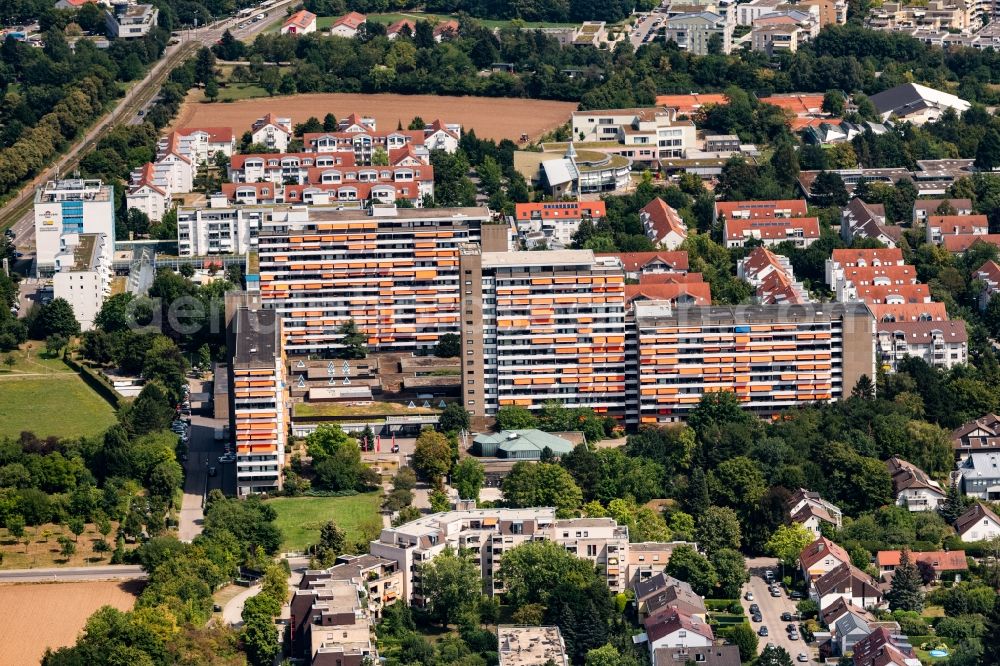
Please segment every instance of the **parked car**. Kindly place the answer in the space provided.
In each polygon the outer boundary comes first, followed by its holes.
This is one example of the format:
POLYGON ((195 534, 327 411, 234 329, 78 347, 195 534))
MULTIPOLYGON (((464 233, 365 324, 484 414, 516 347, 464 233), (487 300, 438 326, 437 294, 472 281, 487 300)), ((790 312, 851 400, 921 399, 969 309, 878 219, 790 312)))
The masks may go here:
POLYGON ((759 636, 763 637, 767 637, 769 634, 768 630, 766 626, 761 626, 757 632, 759 636))
POLYGON ((781 620, 783 621, 790 622, 793 618, 791 613, 786 611, 781 614, 781 620))
POLYGON ((753 603, 749 605, 749 610, 751 614, 760 614, 760 610, 758 604, 754 603, 753 603))
POLYGON ((797 656, 797 661, 800 662, 808 662, 809 658, 807 654, 803 652, 800 652, 797 656))
POLYGON ((792 641, 797 641, 799 638, 799 634, 796 632, 790 632, 788 635, 788 639, 792 641))
POLYGON ((762 616, 759 614, 753 614, 752 613, 751 618, 754 623, 758 623, 762 622, 762 616))
POLYGON ((781 597, 782 595, 780 589, 776 588, 772 588, 770 591, 770 595, 773 597, 781 597))
POLYGON ((803 599, 804 597, 803 593, 798 591, 791 591, 789 594, 789 598, 792 599, 803 599))
POLYGON ((754 596, 752 592, 748 591, 747 593, 746 591, 744 598, 748 601, 752 601, 754 600, 754 596))
POLYGON ((797 631, 795 624, 791 623, 790 623, 786 626, 786 631, 789 632, 793 632, 797 631))
POLYGON ((227 452, 226 454, 218 458, 219 463, 223 463, 223 464, 235 462, 236 458, 233 454, 227 452))

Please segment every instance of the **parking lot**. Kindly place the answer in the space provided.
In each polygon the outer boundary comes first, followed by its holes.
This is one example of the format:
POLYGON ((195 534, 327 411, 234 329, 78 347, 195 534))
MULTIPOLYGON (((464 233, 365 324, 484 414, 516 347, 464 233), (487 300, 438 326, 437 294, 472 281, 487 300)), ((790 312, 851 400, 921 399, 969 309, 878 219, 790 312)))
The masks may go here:
MULTIPOLYGON (((184 492, 179 522, 179 538, 183 541, 189 541, 201 532, 203 517, 203 501, 209 491, 218 488, 228 495, 234 495, 236 490, 235 463, 220 463, 218 459, 225 454, 224 443, 215 439, 216 429, 223 426, 225 422, 216 420, 207 412, 207 406, 199 411, 197 403, 190 415, 188 424, 178 434, 187 437, 188 450, 186 460, 181 460, 185 470, 184 492)), ((196 393, 203 392, 205 384, 198 380, 192 380, 189 384, 190 390, 196 393)))
POLYGON ((798 622, 791 621, 787 615, 782 620, 782 613, 795 614, 797 601, 789 598, 786 592, 782 591, 780 596, 772 596, 768 583, 764 577, 766 571, 771 570, 777 576, 779 572, 777 561, 772 558, 757 558, 748 560, 751 576, 750 582, 744 586, 741 602, 748 617, 752 617, 751 605, 759 606, 760 622, 751 621, 751 626, 758 632, 759 642, 758 652, 762 651, 769 643, 784 648, 794 661, 802 662, 801 653, 806 655, 805 662, 812 663, 815 659, 815 651, 806 644, 800 636, 793 641, 785 627, 793 622, 797 626, 798 622), (767 627, 768 636, 759 636, 760 627, 767 627), (747 599, 747 591, 753 595, 753 600, 747 599))

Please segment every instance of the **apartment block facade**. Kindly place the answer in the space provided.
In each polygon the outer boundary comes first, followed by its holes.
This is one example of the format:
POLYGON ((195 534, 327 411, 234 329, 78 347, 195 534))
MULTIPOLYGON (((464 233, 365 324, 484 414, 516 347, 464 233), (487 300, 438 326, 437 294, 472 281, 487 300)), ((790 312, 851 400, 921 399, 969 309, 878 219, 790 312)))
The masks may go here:
POLYGON ((420 565, 433 559, 447 548, 471 550, 482 573, 485 593, 498 596, 504 592, 503 584, 496 576, 503 554, 519 545, 532 541, 548 540, 556 543, 578 557, 591 560, 601 571, 612 592, 624 591, 628 586, 627 566, 629 545, 628 529, 609 518, 556 519, 554 508, 522 508, 518 509, 479 509, 459 510, 429 515, 397 527, 383 529, 378 540, 370 543, 370 555, 396 562, 403 575, 402 598, 414 605, 424 605, 420 565))
POLYGON ((589 407, 600 413, 622 417, 625 406, 625 277, 618 257, 597 257, 589 250, 572 250, 525 252, 482 252, 479 246, 469 244, 461 248, 460 264, 462 281, 463 395, 465 408, 477 417, 493 416, 500 407, 514 405, 532 409, 541 408, 546 401, 556 399, 571 407, 589 407))
POLYGON ((63 298, 72 306, 75 317, 84 331, 90 330, 105 300, 111 293, 111 278, 113 274, 111 267, 113 238, 103 234, 69 234, 62 237, 63 247, 55 262, 56 266, 53 278, 53 295, 57 298, 63 298))
POLYGON ((235 439, 237 494, 243 496, 253 493, 272 492, 281 488, 288 429, 288 400, 284 357, 281 344, 281 321, 274 311, 259 309, 259 303, 239 304, 230 319, 230 348, 233 352, 230 367, 230 429, 235 439))
POLYGON ((50 274, 56 269, 56 257, 64 249, 63 236, 75 234, 104 234, 112 243, 115 237, 114 188, 98 180, 71 179, 48 181, 36 191, 34 199, 34 225, 36 248, 36 269, 41 274, 50 274))
POLYGON ((486 208, 401 209, 376 206, 367 211, 349 211, 315 207, 285 207, 269 209, 262 217, 258 240, 261 292, 266 307, 276 310, 284 321, 284 350, 289 354, 320 354, 339 348, 338 326, 352 319, 366 337, 369 348, 384 351, 411 351, 431 349, 443 334, 460 332, 459 246, 472 242, 507 250, 508 226, 491 224, 491 212, 486 208))
POLYGON ((849 393, 861 376, 875 377, 874 318, 863 304, 816 304, 727 307, 720 306, 675 308, 664 302, 635 303, 635 360, 639 382, 634 400, 636 421, 644 425, 685 420, 705 394, 722 391, 734 391, 743 406, 761 415, 770 415, 790 407, 816 402, 836 400, 849 393))
POLYGON ((177 211, 178 255, 184 257, 236 254, 244 254, 255 246, 261 219, 268 214, 269 209, 260 207, 242 206, 228 206, 223 199, 212 198, 209 207, 179 207, 177 211))

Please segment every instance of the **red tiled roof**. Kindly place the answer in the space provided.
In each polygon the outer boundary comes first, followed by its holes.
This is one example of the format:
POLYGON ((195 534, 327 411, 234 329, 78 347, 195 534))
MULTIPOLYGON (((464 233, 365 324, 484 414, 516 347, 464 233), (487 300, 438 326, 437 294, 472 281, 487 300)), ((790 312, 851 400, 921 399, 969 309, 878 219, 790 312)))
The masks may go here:
MULTIPOLYGON (((956 571, 968 570, 968 564, 964 550, 950 551, 910 552, 910 559, 914 564, 923 563, 931 567, 935 572, 956 571)), ((901 563, 902 551, 898 550, 878 551, 876 561, 879 567, 896 567, 901 563)))
POLYGON ((641 283, 637 285, 625 285, 625 299, 627 304, 637 299, 642 300, 666 300, 675 302, 683 296, 689 296, 691 300, 687 302, 696 305, 711 305, 711 299, 710 284, 702 282, 692 282, 688 283, 641 283))
POLYGON ((981 242, 1000 247, 1000 234, 957 234, 943 236, 943 247, 950 252, 963 252, 967 250, 977 242, 981 242))
POLYGON ((687 236, 687 228, 677 211, 668 205, 661 198, 656 197, 640 210, 640 216, 644 213, 648 216, 650 224, 656 232, 658 238, 662 238, 673 232, 683 237, 687 236))
POLYGON ((992 260, 988 260, 976 270, 976 275, 985 275, 988 280, 996 283, 1000 283, 1000 266, 992 260))
POLYGON ((856 286, 869 285, 873 283, 876 278, 885 278, 894 284, 901 282, 905 284, 917 284, 916 269, 910 265, 883 265, 879 266, 848 267, 843 269, 845 280, 852 283, 856 286))
POLYGON ((672 610, 658 614, 645 620, 646 633, 651 643, 680 630, 684 630, 696 633, 706 638, 710 641, 714 641, 714 634, 709 624, 699 620, 695 617, 674 608, 672 610))
POLYGON ((670 95, 657 96, 654 104, 658 107, 676 108, 679 113, 688 114, 705 106, 716 104, 726 104, 730 101, 727 96, 723 94, 703 94, 694 93, 690 94, 670 95))
POLYGON ((540 214, 540 219, 579 219, 585 215, 595 218, 603 218, 606 214, 606 204, 602 201, 575 201, 573 202, 541 202, 519 203, 515 204, 515 216, 517 220, 531 220, 533 212, 540 214))
POLYGON ((301 29, 307 28, 316 21, 316 15, 304 9, 303 9, 291 15, 284 23, 283 26, 286 27, 292 26, 301 29))
POLYGON ((988 220, 986 215, 950 215, 946 216, 934 215, 929 215, 927 222, 928 226, 935 229, 939 229, 942 234, 955 234, 974 233, 975 228, 988 228, 988 220))
POLYGON ((878 322, 887 321, 885 317, 890 317, 896 322, 920 321, 924 315, 928 315, 931 321, 947 321, 948 317, 944 303, 938 302, 914 304, 910 303, 902 304, 872 304, 868 306, 878 322))
POLYGON ((853 661, 856 666, 888 666, 892 664, 899 666, 906 666, 908 660, 913 659, 912 651, 901 649, 888 630, 883 627, 878 627, 869 635, 856 643, 853 648, 853 661))
POLYGON ((399 33, 404 27, 408 27, 412 34, 415 30, 415 22, 408 19, 401 19, 391 24, 387 29, 387 35, 399 33))
POLYGON ((828 556, 832 556, 842 563, 850 563, 850 556, 843 548, 825 537, 821 537, 804 548, 799 557, 800 562, 806 570, 828 556))
POLYGON ((739 213, 749 212, 749 219, 760 218, 774 218, 776 210, 790 210, 790 217, 805 217, 808 213, 807 204, 805 200, 794 199, 796 200, 772 200, 750 201, 716 202, 715 207, 716 216, 725 216, 727 220, 732 219, 739 213))
POLYGON ((756 276, 766 268, 770 267, 780 272, 784 272, 784 267, 778 255, 764 247, 757 247, 747 255, 742 264, 744 275, 752 278, 756 276))
POLYGON ((856 286, 857 294, 857 299, 865 303, 872 304, 884 303, 891 297, 895 296, 902 297, 906 303, 925 303, 930 301, 929 287, 925 284, 906 284, 902 285, 868 285, 856 286))
POLYGON ((688 255, 686 251, 664 251, 660 252, 607 253, 598 253, 598 256, 607 256, 616 257, 620 259, 626 272, 631 273, 640 272, 646 266, 655 262, 664 263, 676 271, 687 271, 689 267, 688 255))
MULTIPOLYGON (((759 98, 760 103, 773 105, 791 112, 797 115, 804 115, 821 113, 824 94, 816 94, 791 93, 759 98)), ((820 119, 824 122, 828 119, 820 119)), ((793 18, 792 23, 796 23, 793 18)))
POLYGON ((440 22, 434 25, 433 32, 434 37, 441 36, 447 33, 453 33, 458 31, 460 27, 458 20, 445 20, 447 21, 440 22))
POLYGON ((131 186, 130 191, 133 192, 144 186, 148 187, 165 196, 166 194, 165 190, 154 184, 154 176, 155 172, 153 163, 148 162, 141 167, 141 171, 139 179, 131 186))
POLYGON ((358 12, 352 11, 338 18, 331 26, 332 27, 346 26, 352 29, 357 30, 360 26, 366 22, 366 15, 362 14, 358 12))
POLYGON ((639 276, 639 283, 644 285, 647 284, 671 284, 694 283, 704 282, 703 273, 672 272, 669 271, 665 272, 656 272, 644 273, 639 276))
POLYGON ((819 238, 820 230, 818 218, 794 217, 787 218, 726 219, 725 224, 726 239, 734 241, 742 239, 748 236, 745 232, 752 231, 759 232, 759 237, 763 239, 786 239, 788 229, 802 230, 802 238, 819 238))
POLYGON ((863 261, 865 266, 873 266, 877 262, 882 265, 903 265, 904 261, 901 248, 878 248, 876 249, 833 249, 832 254, 832 261, 842 267, 853 266, 859 266, 863 261))

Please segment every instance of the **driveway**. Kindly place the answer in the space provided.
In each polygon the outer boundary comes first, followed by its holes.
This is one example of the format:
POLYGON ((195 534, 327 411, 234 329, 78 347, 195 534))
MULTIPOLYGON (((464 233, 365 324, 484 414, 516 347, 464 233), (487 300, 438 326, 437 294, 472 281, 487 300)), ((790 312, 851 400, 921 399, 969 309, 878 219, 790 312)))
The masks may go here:
MULTIPOLYGON (((215 428, 226 424, 201 414, 193 414, 191 422, 188 459, 184 464, 185 474, 184 493, 179 517, 178 538, 182 541, 189 542, 202 531, 203 519, 203 502, 211 488, 221 488, 231 494, 235 491, 235 465, 218 463, 218 457, 223 454, 223 443, 215 441, 214 436, 215 428), (208 470, 211 466, 217 469, 217 477, 208 477, 208 470), (231 482, 225 479, 226 475, 232 476, 231 482)), ((201 381, 192 380, 188 383, 192 393, 202 392, 203 386, 201 381)))
POLYGON ((783 612, 795 613, 797 602, 788 598, 784 591, 781 597, 772 597, 763 576, 765 569, 772 569, 778 576, 779 570, 777 559, 772 558, 751 558, 747 562, 751 575, 751 581, 744 587, 741 602, 748 617, 750 616, 749 607, 752 602, 759 606, 763 622, 759 623, 750 622, 756 632, 762 625, 769 629, 769 637, 759 637, 759 653, 770 643, 785 649, 794 661, 799 653, 804 652, 810 656, 810 664, 815 660, 814 651, 800 638, 794 641, 789 639, 785 627, 790 622, 780 620, 783 612), (754 594, 754 601, 745 600, 745 595, 748 590, 754 594))

